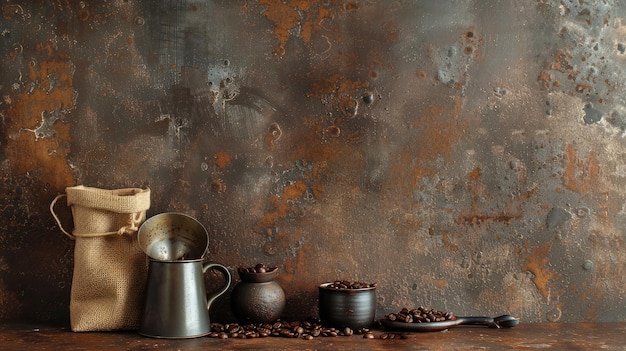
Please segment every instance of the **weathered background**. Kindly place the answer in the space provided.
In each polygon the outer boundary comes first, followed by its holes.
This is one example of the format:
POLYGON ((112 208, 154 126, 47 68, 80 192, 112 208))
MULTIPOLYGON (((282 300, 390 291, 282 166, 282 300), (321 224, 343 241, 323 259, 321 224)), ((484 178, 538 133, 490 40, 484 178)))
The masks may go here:
MULTIPOLYGON (((281 267, 280 282, 288 297, 286 320, 317 315, 317 284, 337 278, 378 282, 378 316, 405 307, 423 305, 466 315, 514 314, 527 322, 626 321, 626 185, 626 94, 626 3, 616 0, 368 1, 346 0, 262 0, 254 1, 206 0, 26 1, 2 0, 0 21, 1 162, 0 223, 0 318, 66 322, 73 265, 73 243, 60 232, 47 209, 54 197, 77 183, 100 188, 149 187, 152 193, 151 215, 167 211, 179 211, 198 218, 210 230, 210 259, 232 268, 262 262, 281 267)), ((212 309, 213 320, 231 319, 227 294, 212 309)))

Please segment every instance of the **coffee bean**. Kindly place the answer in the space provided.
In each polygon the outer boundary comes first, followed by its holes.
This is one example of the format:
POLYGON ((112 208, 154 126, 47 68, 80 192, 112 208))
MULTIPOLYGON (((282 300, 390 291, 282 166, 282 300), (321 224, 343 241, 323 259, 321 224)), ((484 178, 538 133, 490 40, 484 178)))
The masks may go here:
POLYGON ((370 339, 374 339, 375 337, 373 333, 369 332, 365 333, 363 336, 363 338, 370 339))

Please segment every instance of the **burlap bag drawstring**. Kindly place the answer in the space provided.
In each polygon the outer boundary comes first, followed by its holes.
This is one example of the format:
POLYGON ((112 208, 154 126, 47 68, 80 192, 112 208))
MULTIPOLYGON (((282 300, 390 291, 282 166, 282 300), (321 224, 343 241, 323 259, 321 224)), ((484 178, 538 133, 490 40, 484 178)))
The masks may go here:
POLYGON ((146 210, 150 208, 150 190, 134 188, 111 190, 107 190, 82 186, 66 187, 66 194, 58 195, 51 203, 50 210, 61 231, 75 242, 74 253, 74 266, 70 296, 70 319, 71 329, 76 332, 87 331, 133 330, 138 328, 143 301, 147 270, 146 256, 141 250, 137 242, 137 231, 145 219, 146 210), (71 207, 74 224, 73 233, 66 232, 54 210, 55 203, 63 197, 67 197, 67 205, 71 207))

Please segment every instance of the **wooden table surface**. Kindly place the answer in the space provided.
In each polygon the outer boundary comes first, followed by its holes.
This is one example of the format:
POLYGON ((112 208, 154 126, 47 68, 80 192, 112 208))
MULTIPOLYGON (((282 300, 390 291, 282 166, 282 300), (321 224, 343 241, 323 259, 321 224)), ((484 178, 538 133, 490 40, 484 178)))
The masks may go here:
POLYGON ((539 349, 562 350, 626 350, 626 322, 614 323, 576 324, 524 324, 508 329, 492 329, 484 327, 456 327, 439 332, 404 333, 404 339, 381 339, 380 335, 389 332, 384 330, 374 330, 375 339, 366 339, 361 335, 330 337, 319 337, 309 340, 295 338, 273 337, 250 339, 220 339, 207 337, 174 340, 149 338, 141 336, 134 332, 105 332, 73 333, 66 327, 60 327, 32 324, 0 324, 0 350, 18 351, 23 350, 165 350, 205 351, 211 349, 232 350, 395 350, 530 350, 539 349))

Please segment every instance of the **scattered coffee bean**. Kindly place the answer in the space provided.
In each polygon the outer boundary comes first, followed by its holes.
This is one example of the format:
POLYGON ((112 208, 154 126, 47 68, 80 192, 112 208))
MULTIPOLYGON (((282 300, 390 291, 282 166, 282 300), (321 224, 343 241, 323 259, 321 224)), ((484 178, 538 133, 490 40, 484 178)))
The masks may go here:
POLYGON ((363 336, 363 338, 370 339, 374 339, 375 337, 373 333, 369 332, 365 333, 363 336))
POLYGON ((331 289, 354 289, 375 288, 377 285, 377 283, 370 283, 354 281, 341 280, 337 280, 325 286, 331 289))

